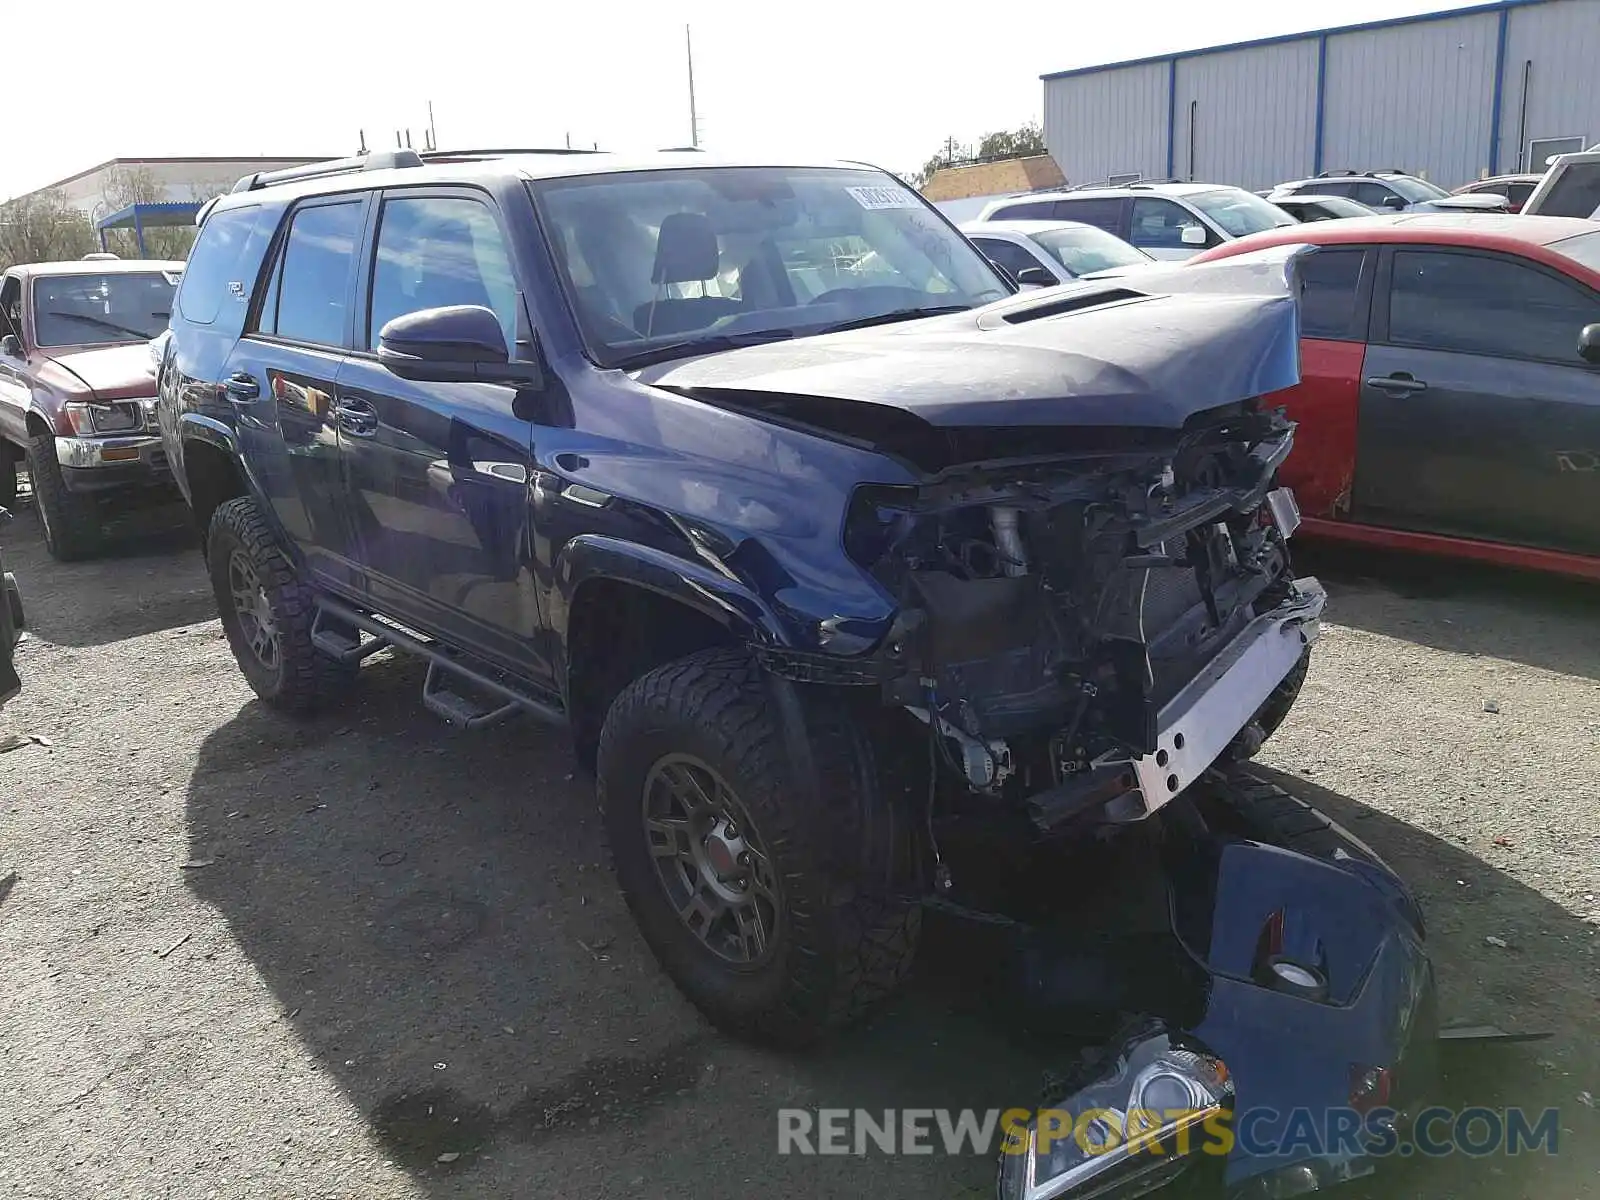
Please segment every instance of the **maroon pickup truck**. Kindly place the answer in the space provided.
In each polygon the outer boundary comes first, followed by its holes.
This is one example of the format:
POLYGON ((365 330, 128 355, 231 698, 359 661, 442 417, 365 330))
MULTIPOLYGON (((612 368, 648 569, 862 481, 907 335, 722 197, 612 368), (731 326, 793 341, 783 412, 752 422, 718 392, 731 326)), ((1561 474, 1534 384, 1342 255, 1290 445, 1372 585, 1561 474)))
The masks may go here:
POLYGON ((18 467, 27 465, 49 552, 60 561, 88 557, 102 546, 104 518, 112 512, 176 493, 155 422, 155 365, 148 344, 166 329, 183 263, 99 258, 15 266, 0 281, 0 507, 14 500, 18 467))

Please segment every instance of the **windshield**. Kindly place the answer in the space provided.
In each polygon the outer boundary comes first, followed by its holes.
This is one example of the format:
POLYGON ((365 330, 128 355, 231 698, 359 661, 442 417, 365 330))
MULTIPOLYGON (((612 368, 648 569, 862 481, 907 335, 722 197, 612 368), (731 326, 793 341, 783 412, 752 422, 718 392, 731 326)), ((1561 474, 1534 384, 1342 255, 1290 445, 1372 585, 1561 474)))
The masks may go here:
POLYGON ((804 335, 842 326, 973 307, 1011 294, 986 260, 919 197, 881 173, 867 170, 792 168, 704 168, 573 177, 530 184, 591 353, 604 366, 640 365, 650 358, 697 352, 698 344, 804 335))
POLYGON ((1207 216, 1225 232, 1234 237, 1240 237, 1270 229, 1296 224, 1295 220, 1280 208, 1262 198, 1241 189, 1226 188, 1187 195, 1184 199, 1207 216))
POLYGON ((1600 271, 1600 232, 1583 234, 1552 243, 1550 248, 1592 270, 1600 271))
POLYGON ((1150 256, 1113 235, 1095 227, 1087 225, 1046 230, 1027 234, 1029 238, 1038 244, 1074 276, 1113 268, 1151 262, 1150 256))
POLYGON ((105 344, 151 340, 168 326, 178 274, 158 271, 145 272, 38 276, 32 284, 36 343, 42 347, 105 344))
POLYGON ((1426 181, 1407 176, 1385 176, 1382 181, 1402 196, 1409 203, 1423 202, 1447 197, 1450 193, 1426 181))

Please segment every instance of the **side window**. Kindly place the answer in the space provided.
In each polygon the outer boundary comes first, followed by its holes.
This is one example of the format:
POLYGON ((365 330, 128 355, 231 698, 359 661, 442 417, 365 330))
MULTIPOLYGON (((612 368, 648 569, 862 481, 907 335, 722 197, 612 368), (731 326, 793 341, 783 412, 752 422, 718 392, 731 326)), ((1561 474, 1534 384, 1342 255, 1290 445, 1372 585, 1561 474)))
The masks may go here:
POLYGON ((1317 180, 1314 184, 1302 185, 1296 189, 1298 194, 1315 194, 1335 196, 1353 199, 1355 186, 1351 183, 1332 180, 1317 180))
POLYGON ((1519 184, 1514 182, 1508 185, 1504 190, 1509 202, 1512 206, 1519 207, 1526 204, 1536 185, 1524 182, 1519 184))
POLYGON ((1565 216, 1594 219, 1600 214, 1600 162, 1583 161, 1563 164, 1549 180, 1549 189, 1538 209, 1539 215, 1565 216))
POLYGON ((261 210, 259 206, 254 205, 216 212, 204 223, 189 257, 177 295, 177 307, 183 320, 192 324, 209 325, 216 321, 225 302, 232 302, 242 310, 248 299, 253 278, 244 278, 240 268, 261 210))
POLYGON ((1381 183, 1371 182, 1362 182, 1352 185, 1352 198, 1358 202, 1376 209, 1385 208, 1385 202, 1397 194, 1381 183))
POLYGON ((1600 319, 1600 301, 1574 286, 1516 261, 1471 254, 1421 251, 1395 252, 1389 301, 1389 339, 1391 343, 1504 357, 1576 363, 1579 335, 1584 326, 1600 319))
POLYGON ((1053 214, 1056 219, 1076 221, 1094 226, 1119 236, 1123 233, 1122 225, 1127 201, 1120 199, 1083 198, 1062 200, 1055 205, 1053 214))
POLYGON ((1365 251, 1358 249, 1345 250, 1319 250, 1304 259, 1300 272, 1301 284, 1300 319, 1302 336, 1319 339, 1365 341, 1365 314, 1357 312, 1358 290, 1365 251))
POLYGON ((984 254, 988 258, 999 265, 1015 279, 1022 270, 1042 265, 1026 249, 1011 242, 993 238, 977 237, 972 240, 984 254))
POLYGON ((990 215, 989 220, 1052 219, 1055 209, 1054 201, 1036 201, 1003 206, 990 215))
POLYGON ((516 291, 506 246, 491 210, 478 200, 456 196, 406 196, 385 201, 380 220, 372 282, 370 312, 364 345, 373 347, 383 326, 393 318, 423 309, 461 305, 477 305, 491 309, 499 319, 510 349, 516 340, 516 291))
POLYGON ((1138 197, 1133 202, 1131 235, 1129 239, 1133 245, 1142 249, 1171 248, 1183 248, 1182 231, 1185 226, 1205 227, 1190 211, 1168 200, 1150 197, 1138 197))
POLYGON ((344 342, 346 317, 357 246, 360 240, 363 204, 359 199, 300 208, 294 214, 257 322, 260 332, 320 345, 341 346, 344 342))
POLYGON ((14 335, 20 340, 22 336, 21 280, 16 276, 6 276, 0 286, 0 335, 14 335))

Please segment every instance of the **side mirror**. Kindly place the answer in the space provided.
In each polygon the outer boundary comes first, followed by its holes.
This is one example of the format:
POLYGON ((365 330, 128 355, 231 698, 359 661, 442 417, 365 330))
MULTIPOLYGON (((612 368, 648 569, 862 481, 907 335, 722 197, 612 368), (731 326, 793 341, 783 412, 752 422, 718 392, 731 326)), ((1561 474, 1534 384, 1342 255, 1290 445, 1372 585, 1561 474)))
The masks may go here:
POLYGON ((377 359, 395 376, 416 381, 437 382, 537 383, 539 376, 536 364, 512 362, 499 319, 489 308, 477 305, 460 305, 419 310, 392 319, 380 329, 377 359))
POLYGON ((1406 201, 1398 195, 1390 194, 1381 201, 1382 207, 1393 210, 1404 210, 1406 207, 1406 201))
POLYGON ((0 355, 21 360, 24 356, 24 352, 19 338, 13 334, 7 334, 0 338, 0 355))
POLYGON ((1047 269, 1041 266, 1031 266, 1024 268, 1017 273, 1017 281, 1020 286, 1051 287, 1057 285, 1058 281, 1047 269))
POLYGON ((1580 333, 1578 350, 1579 356, 1587 362, 1596 365, 1600 365, 1600 323, 1593 323, 1584 327, 1580 333))
POLYGON ((1209 239, 1207 230, 1200 225, 1189 224, 1182 226, 1180 235, 1182 246, 1202 247, 1206 245, 1209 239))

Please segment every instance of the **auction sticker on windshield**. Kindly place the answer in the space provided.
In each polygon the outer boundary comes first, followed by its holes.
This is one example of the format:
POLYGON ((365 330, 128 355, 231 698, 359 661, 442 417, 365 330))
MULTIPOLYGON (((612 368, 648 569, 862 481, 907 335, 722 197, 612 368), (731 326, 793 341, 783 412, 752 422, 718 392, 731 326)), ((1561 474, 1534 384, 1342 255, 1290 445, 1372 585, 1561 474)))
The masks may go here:
POLYGON ((921 208, 921 202, 906 189, 890 186, 853 186, 845 189, 861 207, 867 210, 921 208))

